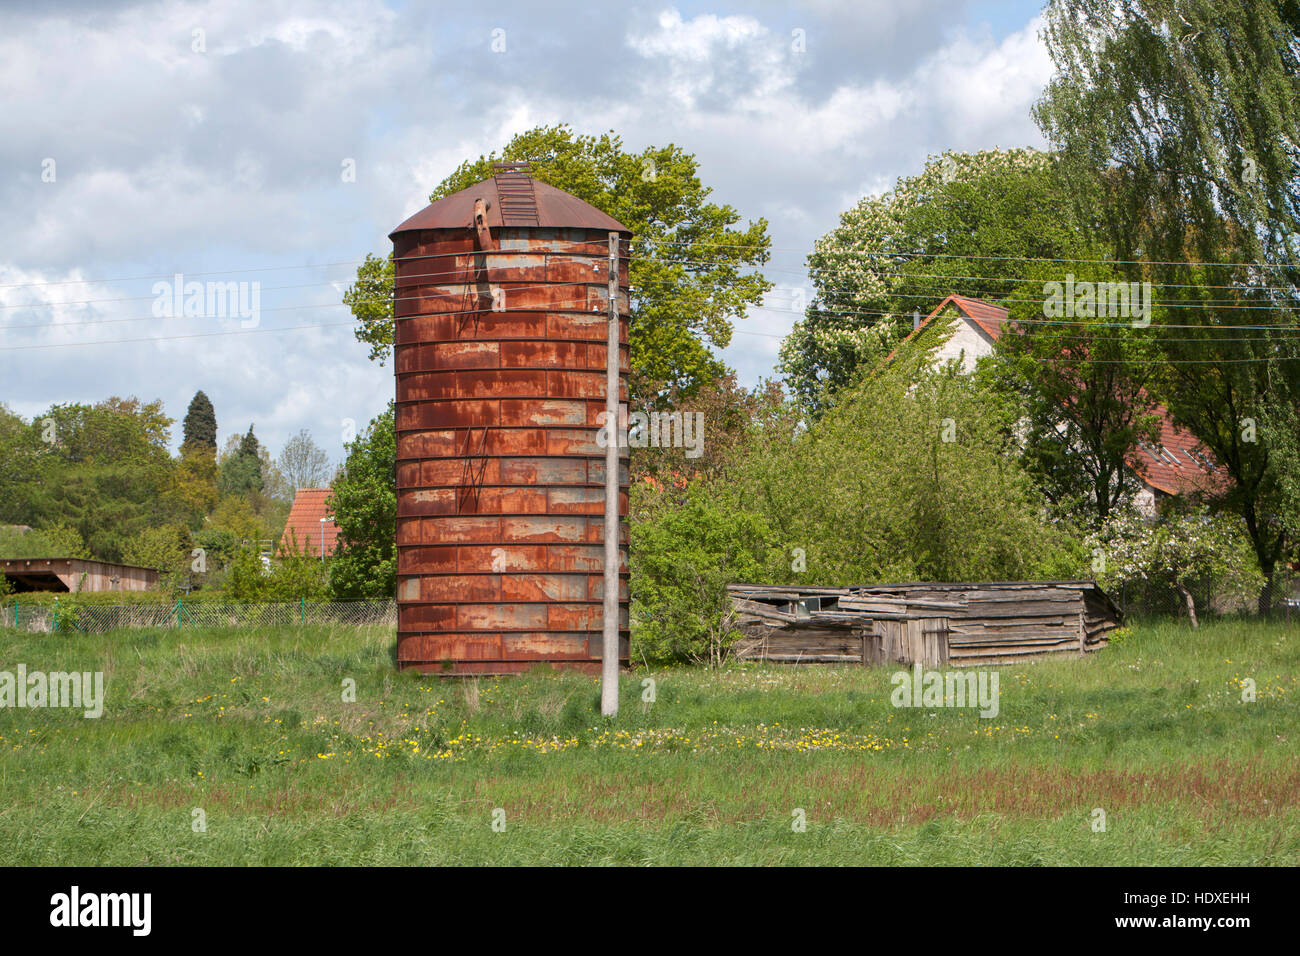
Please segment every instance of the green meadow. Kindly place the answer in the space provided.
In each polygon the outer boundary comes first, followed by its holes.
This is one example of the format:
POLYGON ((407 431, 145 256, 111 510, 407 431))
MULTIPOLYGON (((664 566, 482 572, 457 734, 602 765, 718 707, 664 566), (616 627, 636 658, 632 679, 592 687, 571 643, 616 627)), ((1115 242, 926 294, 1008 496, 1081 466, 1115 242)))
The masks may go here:
POLYGON ((1300 861, 1300 624, 1217 621, 1191 632, 1182 622, 1136 623, 1098 654, 999 669, 999 715, 984 719, 975 708, 895 708, 891 668, 745 666, 633 671, 622 677, 620 715, 600 717, 597 682, 592 677, 543 671, 516 678, 442 678, 395 672, 392 631, 330 628, 120 631, 104 635, 1 633, 0 671, 103 671, 106 701, 98 720, 69 708, 0 708, 0 839, 5 863, 25 865, 624 864, 1294 865, 1300 861))

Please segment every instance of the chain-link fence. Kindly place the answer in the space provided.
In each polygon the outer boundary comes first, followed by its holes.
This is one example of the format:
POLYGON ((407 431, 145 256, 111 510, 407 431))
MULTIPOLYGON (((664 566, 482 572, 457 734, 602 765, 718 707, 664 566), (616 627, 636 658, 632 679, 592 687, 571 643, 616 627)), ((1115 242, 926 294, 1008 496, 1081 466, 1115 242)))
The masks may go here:
POLYGON ((1274 619, 1300 622, 1300 577, 1280 575, 1264 591, 1262 603, 1258 593, 1226 593, 1202 586, 1192 587, 1185 595, 1163 583, 1158 586, 1135 583, 1112 588, 1107 592, 1126 615, 1143 618, 1187 618, 1189 598, 1198 618, 1204 620, 1222 616, 1258 616, 1261 612, 1261 602, 1274 619))
POLYGON ((73 632, 96 633, 124 629, 191 627, 199 628, 235 627, 240 628, 325 624, 396 627, 396 601, 341 602, 316 602, 304 600, 291 603, 243 604, 237 603, 187 602, 182 599, 172 603, 105 605, 67 603, 35 605, 16 603, 12 607, 0 608, 0 627, 36 632, 73 632))

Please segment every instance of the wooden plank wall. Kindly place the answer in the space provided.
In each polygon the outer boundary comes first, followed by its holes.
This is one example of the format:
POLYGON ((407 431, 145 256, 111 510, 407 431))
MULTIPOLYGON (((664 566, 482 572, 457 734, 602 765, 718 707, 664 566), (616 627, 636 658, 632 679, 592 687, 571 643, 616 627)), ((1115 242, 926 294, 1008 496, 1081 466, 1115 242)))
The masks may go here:
POLYGON ((919 661, 925 666, 992 666, 1030 661, 1052 654, 1085 654, 1105 645, 1107 632, 1121 623, 1119 611, 1093 582, 1004 582, 971 584, 926 583, 848 588, 766 588, 736 584, 731 589, 736 628, 744 635, 733 650, 739 659, 816 663, 908 664, 919 661))

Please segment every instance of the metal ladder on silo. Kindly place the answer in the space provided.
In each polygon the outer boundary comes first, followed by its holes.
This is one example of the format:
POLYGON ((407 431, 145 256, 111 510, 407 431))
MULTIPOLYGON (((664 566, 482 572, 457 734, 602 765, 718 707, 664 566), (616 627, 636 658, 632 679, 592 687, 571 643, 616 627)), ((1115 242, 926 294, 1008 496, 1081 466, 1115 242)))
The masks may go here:
POLYGON ((494 179, 500 204, 500 210, 503 226, 538 227, 540 223, 534 186, 534 181, 530 175, 530 164, 526 162, 494 163, 494 179))

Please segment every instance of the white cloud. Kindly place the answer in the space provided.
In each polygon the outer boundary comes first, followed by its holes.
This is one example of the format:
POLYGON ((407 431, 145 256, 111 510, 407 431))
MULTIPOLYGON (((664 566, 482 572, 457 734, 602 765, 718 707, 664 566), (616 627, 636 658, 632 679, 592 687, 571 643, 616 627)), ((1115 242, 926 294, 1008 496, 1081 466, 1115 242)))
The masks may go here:
POLYGON ((390 8, 378 0, 223 0, 199 4, 165 0, 92 17, 0 10, 0 101, 5 103, 6 136, 0 139, 0 203, 8 214, 0 248, 0 283, 100 278, 87 286, 44 286, 22 298, 0 288, 0 304, 28 302, 27 309, 0 309, 0 347, 188 335, 214 330, 211 321, 119 322, 148 313, 148 301, 74 306, 71 301, 147 295, 148 283, 108 281, 123 276, 202 272, 263 281, 263 331, 162 341, 1 353, 0 399, 31 415, 54 402, 98 400, 116 393, 161 398, 177 419, 198 387, 213 397, 223 433, 255 428, 274 451, 303 426, 338 457, 340 418, 368 422, 393 393, 392 367, 371 363, 348 327, 269 332, 273 328, 347 321, 338 299, 350 267, 246 273, 239 270, 346 261, 387 250, 386 232, 422 206, 430 190, 464 159, 498 148, 513 134, 540 123, 570 122, 581 132, 617 131, 630 149, 673 142, 699 158, 701 178, 746 218, 767 216, 775 249, 769 277, 788 291, 744 323, 725 356, 748 381, 770 373, 780 338, 795 319, 789 290, 806 283, 802 260, 813 241, 862 195, 887 188, 931 152, 1040 143, 1027 111, 1050 72, 1033 23, 999 40, 980 30, 935 31, 932 24, 959 22, 964 0, 758 3, 739 15, 722 9, 688 15, 667 4, 647 16, 615 4, 594 18, 579 0, 456 8, 412 2, 390 8), (508 54, 489 52, 490 30, 509 30, 508 54), (57 182, 42 183, 40 162, 57 159, 57 182), (356 183, 341 182, 340 163, 356 160, 356 183), (191 51, 195 28, 204 30, 207 53, 191 51), (791 47, 794 28, 805 30, 806 53, 791 47))

